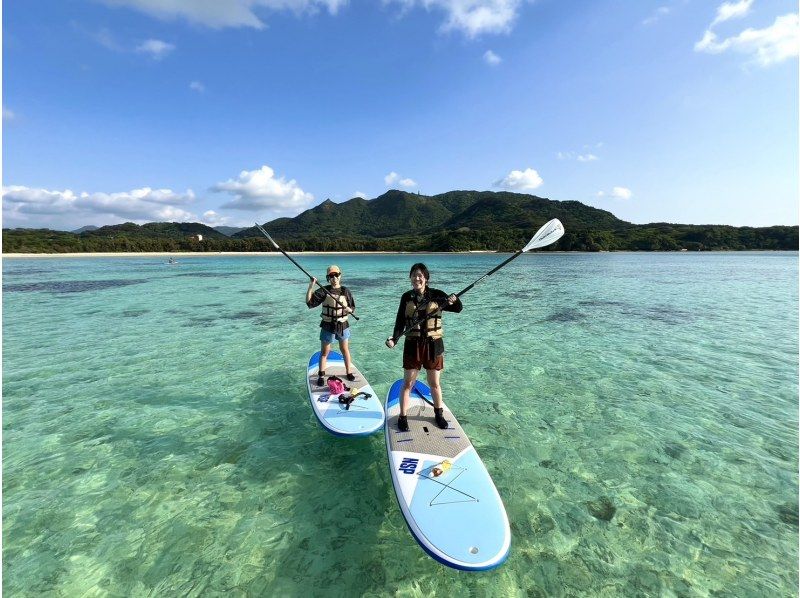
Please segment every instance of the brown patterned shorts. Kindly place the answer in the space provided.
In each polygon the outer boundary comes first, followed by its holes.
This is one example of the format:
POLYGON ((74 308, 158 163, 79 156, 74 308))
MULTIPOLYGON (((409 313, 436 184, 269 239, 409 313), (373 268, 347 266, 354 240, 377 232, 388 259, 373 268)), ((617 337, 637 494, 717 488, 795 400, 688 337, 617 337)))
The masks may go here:
POLYGON ((403 369, 408 370, 442 370, 444 366, 444 344, 442 339, 432 339, 416 337, 406 337, 403 350, 403 369))

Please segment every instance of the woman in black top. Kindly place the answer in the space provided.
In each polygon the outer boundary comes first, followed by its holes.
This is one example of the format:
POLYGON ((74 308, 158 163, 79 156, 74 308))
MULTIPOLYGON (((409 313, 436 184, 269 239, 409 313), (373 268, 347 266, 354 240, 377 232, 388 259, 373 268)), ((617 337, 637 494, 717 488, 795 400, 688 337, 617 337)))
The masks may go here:
POLYGON ((395 345, 393 338, 399 337, 402 332, 415 321, 426 316, 431 316, 418 323, 406 334, 403 351, 404 382, 400 402, 400 415, 398 419, 398 430, 409 431, 406 413, 410 392, 416 381, 420 369, 425 368, 428 383, 434 403, 435 423, 442 429, 447 428, 448 424, 443 415, 440 373, 444 366, 444 350, 442 320, 442 311, 458 313, 463 309, 463 304, 455 294, 448 295, 442 291, 428 286, 430 275, 425 263, 417 263, 412 266, 409 273, 412 289, 402 295, 397 314, 392 338, 387 339, 386 346, 392 349, 395 345))

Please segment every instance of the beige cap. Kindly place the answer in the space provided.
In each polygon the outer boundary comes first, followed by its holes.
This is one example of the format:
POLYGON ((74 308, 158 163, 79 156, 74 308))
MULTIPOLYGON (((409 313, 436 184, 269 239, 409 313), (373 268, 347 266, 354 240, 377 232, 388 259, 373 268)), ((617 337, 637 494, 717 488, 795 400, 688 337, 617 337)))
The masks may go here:
POLYGON ((341 274, 341 272, 340 268, 336 265, 329 265, 327 269, 327 274, 330 274, 334 272, 341 274))

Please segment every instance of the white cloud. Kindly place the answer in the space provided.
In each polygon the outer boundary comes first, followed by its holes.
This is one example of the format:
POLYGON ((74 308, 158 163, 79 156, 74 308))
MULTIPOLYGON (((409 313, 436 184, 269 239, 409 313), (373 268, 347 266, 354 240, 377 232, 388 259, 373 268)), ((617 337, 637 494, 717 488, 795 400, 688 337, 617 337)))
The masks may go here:
POLYGON ((716 17, 709 28, 713 27, 717 24, 731 19, 745 17, 749 12, 754 0, 741 0, 738 2, 725 2, 718 7, 716 17))
POLYGON ((416 182, 412 179, 407 177, 401 178, 401 175, 393 171, 384 177, 385 185, 388 187, 393 185, 396 183, 400 186, 406 188, 414 188, 418 186, 416 182))
POLYGON ((367 199, 367 194, 361 191, 356 191, 353 193, 353 197, 358 197, 363 199, 367 199))
POLYGON ((212 210, 208 210, 203 213, 201 221, 202 223, 212 227, 217 226, 221 226, 230 225, 231 218, 227 216, 223 216, 212 210))
POLYGON ((284 178, 275 178, 274 170, 265 164, 260 169, 251 171, 243 171, 239 174, 238 178, 219 183, 211 187, 211 191, 228 193, 234 196, 232 200, 219 207, 224 208, 257 212, 262 211, 274 214, 295 214, 310 207, 314 199, 313 195, 302 190, 294 179, 288 181, 284 178))
POLYGON ((2 108, 2 120, 4 121, 8 121, 13 120, 16 116, 14 112, 4 106, 2 108))
POLYGON ((474 38, 484 34, 509 33, 518 15, 519 8, 523 4, 523 0, 384 0, 385 4, 393 2, 401 5, 404 13, 418 5, 430 10, 443 11, 446 16, 441 28, 442 32, 460 31, 470 38, 474 38))
MULTIPOLYGON (((212 28, 247 27, 262 29, 266 27, 263 17, 270 12, 292 12, 296 14, 315 14, 325 9, 330 15, 336 15, 341 8, 347 4, 349 0, 102 0, 108 5, 133 9, 163 20, 180 19, 212 28)), ((509 33, 525 0, 382 0, 384 4, 398 4, 403 14, 418 6, 430 11, 443 12, 445 16, 441 31, 459 31, 471 38, 484 34, 509 33)))
POLYGON ((189 221, 196 218, 191 212, 184 210, 181 206, 192 203, 195 198, 193 191, 188 190, 183 194, 176 193, 168 189, 153 189, 146 187, 125 192, 111 193, 98 192, 77 194, 70 190, 59 191, 21 186, 2 187, 3 218, 6 223, 20 223, 31 222, 35 227, 42 216, 57 216, 63 219, 80 219, 83 224, 98 222, 106 225, 109 217, 119 220, 128 220, 141 223, 152 221, 189 221))
POLYGON ((483 56, 484 61, 488 64, 492 66, 496 66, 502 62, 502 58, 496 54, 491 50, 487 50, 483 56))
POLYGON ((168 54, 175 49, 174 45, 160 40, 152 39, 148 39, 141 43, 136 49, 137 52, 149 54, 153 59, 158 60, 162 59, 168 54))
POLYGON ((192 81, 189 85, 190 89, 199 93, 203 93, 205 91, 205 87, 202 82, 196 81, 192 81))
MULTIPOLYGON (((589 162, 598 160, 600 158, 598 156, 590 152, 582 154, 573 151, 563 152, 559 151, 556 155, 559 160, 576 160, 580 162, 589 162)), ((594 146, 600 148, 603 143, 599 143, 594 146)), ((589 146, 585 144, 584 148, 588 148, 589 146)))
POLYGON ((753 55, 755 63, 766 67, 783 61, 800 53, 800 21, 797 14, 789 14, 775 18, 775 22, 769 27, 762 29, 746 29, 736 36, 721 41, 717 41, 717 35, 708 29, 701 40, 695 44, 695 51, 716 54, 731 50, 744 54, 753 55))
POLYGON ((642 25, 651 25, 655 23, 665 16, 670 13, 670 8, 666 6, 660 6, 648 17, 642 21, 642 25))
POLYGON ((189 22, 217 29, 231 27, 249 27, 257 29, 265 28, 265 24, 256 12, 260 10, 277 12, 288 11, 298 14, 314 14, 325 8, 330 14, 335 15, 341 6, 347 4, 346 0, 135 0, 105 0, 106 4, 131 8, 163 20, 183 19, 189 22))
POLYGON ((103 28, 98 31, 89 34, 98 44, 110 50, 117 51, 124 51, 123 45, 118 42, 113 34, 107 28, 103 28))
POLYGON ((701 40, 695 43, 694 51, 720 54, 729 50, 752 56, 754 62, 764 67, 781 62, 800 53, 800 21, 797 13, 791 13, 777 17, 771 26, 760 29, 749 28, 736 35, 727 38, 720 41, 717 34, 713 30, 717 24, 748 15, 754 0, 740 0, 736 2, 725 2, 718 6, 716 17, 705 31, 701 40))
POLYGON ((517 170, 513 170, 504 178, 495 182, 494 186, 512 190, 523 191, 533 190, 542 185, 543 180, 535 169, 527 168, 523 171, 517 170))
POLYGON ((632 197, 632 193, 630 189, 624 187, 618 186, 614 186, 610 194, 613 197, 624 200, 628 200, 632 197))

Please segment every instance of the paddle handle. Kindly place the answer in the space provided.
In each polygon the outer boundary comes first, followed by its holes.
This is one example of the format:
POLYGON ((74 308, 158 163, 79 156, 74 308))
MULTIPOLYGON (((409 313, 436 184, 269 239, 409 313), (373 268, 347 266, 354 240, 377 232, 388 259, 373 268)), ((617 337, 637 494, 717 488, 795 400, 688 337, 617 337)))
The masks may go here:
MULTIPOLYGON (((477 279, 469 285, 454 295, 459 298, 481 282, 524 253, 520 249, 507 259, 477 279)), ((396 344, 398 340, 408 333, 416 326, 424 322, 438 314, 442 310, 438 310, 430 314, 427 314, 412 321, 413 322, 396 337, 391 337, 391 340, 396 344)))
MULTIPOLYGON (((256 222, 256 227, 265 235, 276 249, 277 249, 305 274, 311 281, 316 279, 308 272, 296 261, 282 249, 262 227, 256 222)), ((337 303, 342 305, 338 298, 331 293, 317 280, 316 285, 321 289, 337 303)), ((351 312, 349 315, 358 321, 360 319, 355 313, 351 312)))

